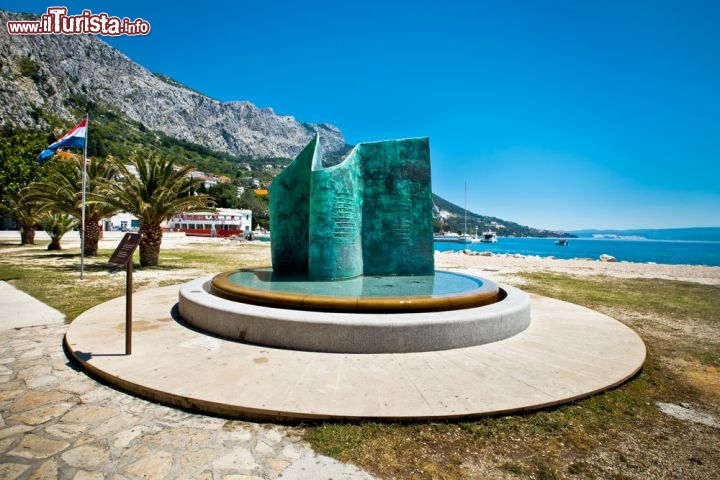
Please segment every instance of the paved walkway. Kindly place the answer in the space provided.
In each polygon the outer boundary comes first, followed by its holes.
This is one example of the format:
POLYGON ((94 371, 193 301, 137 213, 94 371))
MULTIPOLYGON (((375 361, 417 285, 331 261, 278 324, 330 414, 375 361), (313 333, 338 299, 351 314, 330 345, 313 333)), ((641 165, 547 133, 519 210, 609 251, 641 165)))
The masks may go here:
POLYGON ((24 327, 17 317, 17 311, 32 319, 35 311, 38 319, 49 307, 7 285, 1 285, 0 300, 4 305, 22 301, 21 310, 2 310, 0 324, 8 326, 0 331, 0 479, 201 479, 205 480, 298 479, 371 479, 369 475, 354 467, 314 453, 305 442, 292 435, 292 429, 281 426, 229 420, 190 413, 156 404, 116 391, 89 378, 67 359, 61 347, 67 327, 52 317, 47 325, 24 327))
POLYGON ((0 281, 0 299, 2 300, 3 312, 0 318, 0 332, 12 329, 33 326, 51 324, 64 324, 64 315, 53 308, 48 306, 29 295, 21 291, 4 281, 0 281))

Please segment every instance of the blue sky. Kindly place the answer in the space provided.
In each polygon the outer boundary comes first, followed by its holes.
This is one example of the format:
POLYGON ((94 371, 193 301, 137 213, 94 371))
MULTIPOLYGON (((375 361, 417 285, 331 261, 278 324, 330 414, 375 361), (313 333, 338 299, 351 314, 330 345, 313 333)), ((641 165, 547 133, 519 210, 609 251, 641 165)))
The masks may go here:
POLYGON ((417 136, 430 136, 434 192, 462 206, 464 182, 468 185, 468 210, 540 228, 556 229, 720 226, 720 28, 720 2, 712 1, 445 1, 281 2, 275 0, 195 3, 197 9, 146 1, 0 1, 0 9, 41 13, 54 4, 66 6, 72 15, 85 9, 114 16, 145 19, 153 28, 148 36, 111 38, 105 40, 151 71, 164 73, 201 92, 223 101, 246 100, 303 121, 332 123, 342 130, 348 143, 417 136))

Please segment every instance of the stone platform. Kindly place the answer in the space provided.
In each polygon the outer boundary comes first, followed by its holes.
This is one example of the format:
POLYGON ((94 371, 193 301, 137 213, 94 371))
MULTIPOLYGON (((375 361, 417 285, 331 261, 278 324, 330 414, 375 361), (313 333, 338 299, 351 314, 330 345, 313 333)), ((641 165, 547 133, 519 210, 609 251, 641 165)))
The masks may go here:
MULTIPOLYGON (((507 286, 501 289, 493 282, 475 277, 463 276, 470 281, 481 283, 485 287, 454 295, 391 297, 363 297, 363 302, 368 303, 364 313, 343 311, 337 312, 322 311, 322 307, 337 305, 354 299, 357 308, 357 298, 346 293, 335 296, 315 296, 310 304, 320 306, 319 310, 297 309, 293 302, 293 296, 285 291, 267 291, 277 299, 276 303, 287 302, 287 307, 256 305, 219 297, 213 291, 218 277, 207 276, 187 283, 179 288, 178 313, 190 325, 210 334, 231 340, 285 349, 315 352, 369 354, 422 352, 464 348, 498 341, 517 334, 527 328, 531 320, 531 306, 529 296, 518 289, 507 286), (405 305, 407 312, 397 313, 377 312, 384 306, 393 304, 397 306, 405 305), (438 306, 446 305, 447 309, 440 311, 423 311, 423 305, 434 304, 438 306), (460 310, 454 303, 470 305, 460 310), (482 304, 483 297, 491 300, 491 304, 482 304), (500 293, 502 298, 496 301, 500 293)), ((413 279, 418 277, 389 277, 385 282, 391 282, 394 278, 413 279)), ((301 302, 308 299, 297 294, 294 299, 301 302)))
POLYGON ((134 295, 133 354, 124 356, 124 297, 97 306, 80 315, 70 326, 65 338, 66 346, 86 371, 121 389, 155 401, 222 416, 280 421, 302 421, 326 419, 358 420, 362 419, 403 420, 467 418, 532 410, 568 402, 617 386, 640 371, 646 355, 645 345, 634 331, 606 315, 566 302, 532 295, 532 322, 525 331, 507 339, 485 345, 434 352, 379 354, 350 354, 306 352, 263 347, 216 338, 189 328, 177 315, 178 285, 144 291, 134 295))

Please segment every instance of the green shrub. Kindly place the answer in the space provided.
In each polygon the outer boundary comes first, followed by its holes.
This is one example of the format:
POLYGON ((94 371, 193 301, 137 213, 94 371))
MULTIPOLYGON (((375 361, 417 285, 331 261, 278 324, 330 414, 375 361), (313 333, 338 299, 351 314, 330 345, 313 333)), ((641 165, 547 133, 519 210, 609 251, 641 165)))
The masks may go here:
POLYGON ((28 56, 20 58, 18 63, 20 68, 21 75, 31 78, 35 78, 38 73, 40 69, 40 65, 34 60, 28 56))

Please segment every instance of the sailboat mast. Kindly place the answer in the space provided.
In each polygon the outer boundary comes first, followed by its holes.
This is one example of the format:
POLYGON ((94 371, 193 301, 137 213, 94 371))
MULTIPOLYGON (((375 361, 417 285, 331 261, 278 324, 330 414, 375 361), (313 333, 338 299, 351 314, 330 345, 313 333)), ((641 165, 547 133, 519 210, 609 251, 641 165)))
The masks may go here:
POLYGON ((463 235, 467 235, 467 182, 465 182, 464 187, 464 201, 465 205, 464 220, 464 228, 463 235))

